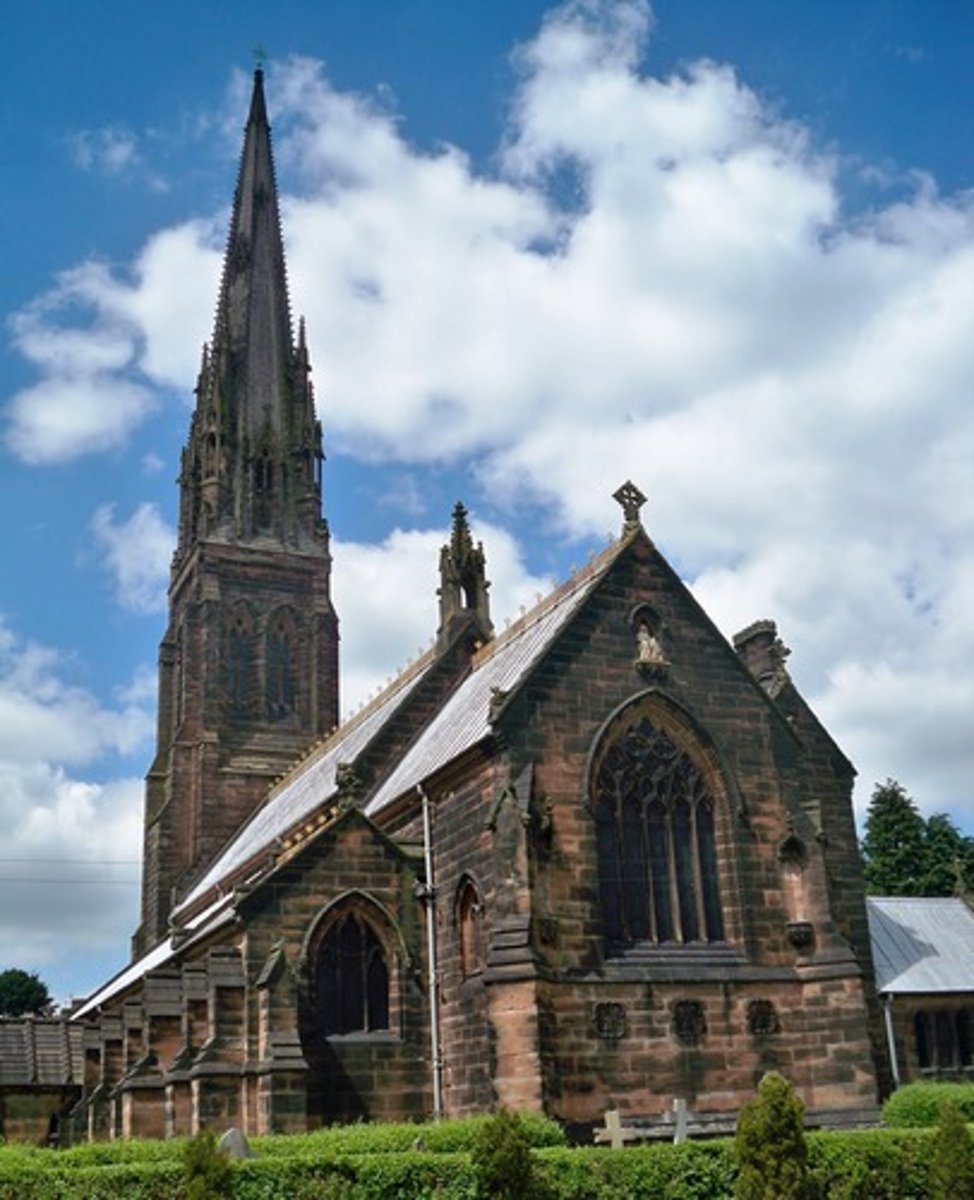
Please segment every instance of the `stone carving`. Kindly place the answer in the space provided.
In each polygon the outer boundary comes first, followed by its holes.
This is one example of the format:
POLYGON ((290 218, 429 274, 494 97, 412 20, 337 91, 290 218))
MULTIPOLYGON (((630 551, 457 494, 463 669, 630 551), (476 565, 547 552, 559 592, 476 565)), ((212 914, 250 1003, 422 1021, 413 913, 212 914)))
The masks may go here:
POLYGON ((626 1008, 618 1002, 596 1002, 593 1008, 593 1023, 597 1034, 600 1039, 608 1041, 617 1041, 626 1036, 628 1030, 626 1008))
POLYGON ((672 1016, 672 1030, 678 1042, 685 1047, 696 1047, 707 1033, 705 1012, 702 1004, 695 1000, 679 1000, 673 1005, 672 1016))
POLYGON ((646 497, 631 481, 625 481, 612 496, 623 509, 624 519, 623 533, 640 526, 640 510, 646 501, 646 497))
POLYGON ((636 650, 634 665, 639 672, 645 675, 664 677, 670 663, 664 647, 662 632, 662 622, 657 612, 647 604, 639 604, 629 613, 629 624, 635 640, 636 650))
POLYGON ((364 794, 364 787, 356 769, 351 763, 339 762, 336 768, 336 788, 339 808, 344 812, 352 808, 357 808, 364 794))
POLYGON ((806 920, 796 920, 787 922, 786 929, 789 943, 797 950, 803 952, 810 950, 814 944, 814 928, 811 922, 806 920))
POLYGON ((637 661, 641 664, 662 665, 667 662, 662 646, 646 619, 641 619, 638 625, 636 633, 637 647, 637 661))
POLYGON ((756 999, 750 1001, 747 1006, 747 1025, 749 1033, 753 1036, 764 1037, 770 1036, 778 1032, 780 1028, 776 1011, 772 1001, 765 999, 756 999))

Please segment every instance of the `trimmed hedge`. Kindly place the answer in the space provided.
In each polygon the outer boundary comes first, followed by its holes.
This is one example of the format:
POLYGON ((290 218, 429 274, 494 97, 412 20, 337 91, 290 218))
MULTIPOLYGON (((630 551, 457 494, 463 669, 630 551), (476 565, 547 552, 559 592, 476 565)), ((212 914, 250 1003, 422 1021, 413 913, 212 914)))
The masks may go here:
POLYGON ((809 1159, 812 1177, 829 1200, 929 1200, 929 1175, 933 1152, 933 1130, 869 1130, 843 1133, 821 1132, 808 1135, 809 1159))
POLYGON ((886 1124, 892 1127, 927 1127, 936 1125, 941 1107, 947 1103, 954 1103, 968 1123, 974 1123, 974 1083, 937 1082, 933 1083, 918 1082, 905 1085, 894 1092, 886 1101, 883 1107, 883 1117, 886 1124))
MULTIPOLYGON (((234 1164, 233 1196, 243 1200, 478 1200, 470 1154, 464 1150, 391 1151, 341 1155, 307 1146, 319 1134, 292 1138, 254 1139, 262 1144, 262 1157, 234 1164), (283 1152, 286 1143, 296 1148, 291 1156, 283 1152), (268 1140, 275 1153, 265 1152, 268 1140)), ((660 1200, 731 1200, 736 1172, 732 1140, 627 1147, 623 1152, 601 1147, 570 1148, 556 1145, 531 1152, 543 1200, 660 1200)), ((181 1143, 140 1143, 147 1157, 97 1165, 88 1156, 98 1149, 114 1148, 127 1155, 136 1143, 114 1143, 107 1147, 87 1146, 68 1151, 0 1147, 0 1200, 182 1200, 185 1190, 181 1143)), ((849 1133, 822 1132, 808 1135, 809 1164, 812 1177, 829 1200, 925 1200, 929 1196, 934 1130, 878 1130, 849 1133)))
MULTIPOLYGON (((331 1155, 380 1154, 411 1151, 418 1141, 424 1150, 436 1153, 470 1151, 480 1132, 491 1118, 486 1115, 459 1119, 445 1119, 438 1122, 412 1123, 364 1123, 330 1126, 307 1134, 269 1135, 251 1139, 252 1148, 260 1155, 289 1155, 308 1152, 331 1155)), ((517 1116, 532 1148, 567 1145, 563 1128, 556 1122, 538 1113, 522 1112, 517 1116)))

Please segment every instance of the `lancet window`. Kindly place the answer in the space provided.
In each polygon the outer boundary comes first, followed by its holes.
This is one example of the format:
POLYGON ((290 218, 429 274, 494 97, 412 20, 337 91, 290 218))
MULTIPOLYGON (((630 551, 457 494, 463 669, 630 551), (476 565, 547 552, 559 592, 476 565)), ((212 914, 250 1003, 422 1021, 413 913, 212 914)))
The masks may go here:
POLYGON ((320 1030, 326 1036, 386 1030, 390 1027, 389 970, 382 943, 371 923, 356 909, 351 909, 332 924, 323 937, 317 956, 315 972, 315 993, 320 1030))
POLYGON ((483 912, 481 900, 477 888, 469 878, 463 880, 458 890, 455 909, 459 942, 461 975, 465 980, 483 969, 483 933, 482 924, 483 912))
POLYGON ((225 633, 224 678, 224 691, 228 710, 232 716, 243 717, 248 716, 252 700, 253 656, 253 628, 249 613, 244 608, 238 608, 230 616, 225 633))
POLYGON ((257 527, 262 528, 271 524, 273 510, 274 474, 274 466, 268 451, 264 450, 256 459, 254 463, 254 519, 257 527))
POLYGON ((294 712, 296 703, 295 682, 295 630, 289 614, 285 612, 278 612, 271 619, 266 638, 266 693, 268 712, 271 720, 281 720, 294 712))

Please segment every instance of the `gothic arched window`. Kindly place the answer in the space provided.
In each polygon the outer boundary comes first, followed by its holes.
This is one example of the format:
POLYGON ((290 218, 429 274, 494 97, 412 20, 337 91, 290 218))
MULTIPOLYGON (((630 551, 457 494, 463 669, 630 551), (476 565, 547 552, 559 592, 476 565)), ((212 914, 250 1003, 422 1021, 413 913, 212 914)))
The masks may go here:
POLYGON ((326 1036, 387 1030, 390 1026, 389 972, 382 943, 370 922, 356 909, 351 909, 335 921, 325 933, 317 953, 314 978, 317 1013, 320 1031, 326 1036))
POLYGON ((266 695, 268 712, 271 719, 278 720, 285 718, 295 710, 296 704, 294 655, 296 642, 294 625, 288 613, 280 612, 271 617, 266 638, 266 695))
POLYGON ((596 827, 601 901, 606 942, 610 948, 621 948, 637 942, 668 943, 710 943, 724 940, 717 865, 714 801, 701 771, 689 754, 643 712, 637 710, 610 730, 593 763, 592 794, 596 827))
POLYGON ((223 672, 226 703, 231 716, 249 717, 253 696, 252 686, 254 669, 253 634, 253 623, 246 609, 239 606, 231 613, 225 630, 223 672))
POLYGON ((483 932, 482 923, 483 911, 478 889, 468 877, 461 884, 458 890, 455 907, 456 923, 458 933, 461 976, 465 979, 483 970, 483 932))

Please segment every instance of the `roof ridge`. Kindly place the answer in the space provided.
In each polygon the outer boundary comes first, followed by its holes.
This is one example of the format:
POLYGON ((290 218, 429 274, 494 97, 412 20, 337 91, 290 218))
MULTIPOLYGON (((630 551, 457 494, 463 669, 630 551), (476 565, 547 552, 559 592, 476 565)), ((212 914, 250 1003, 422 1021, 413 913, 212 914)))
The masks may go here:
POLYGON ((489 661, 496 654, 542 619, 556 607, 599 577, 610 564, 629 538, 613 538, 611 542, 594 556, 591 560, 560 583, 523 613, 498 635, 483 645, 473 657, 472 665, 475 670, 489 661))

